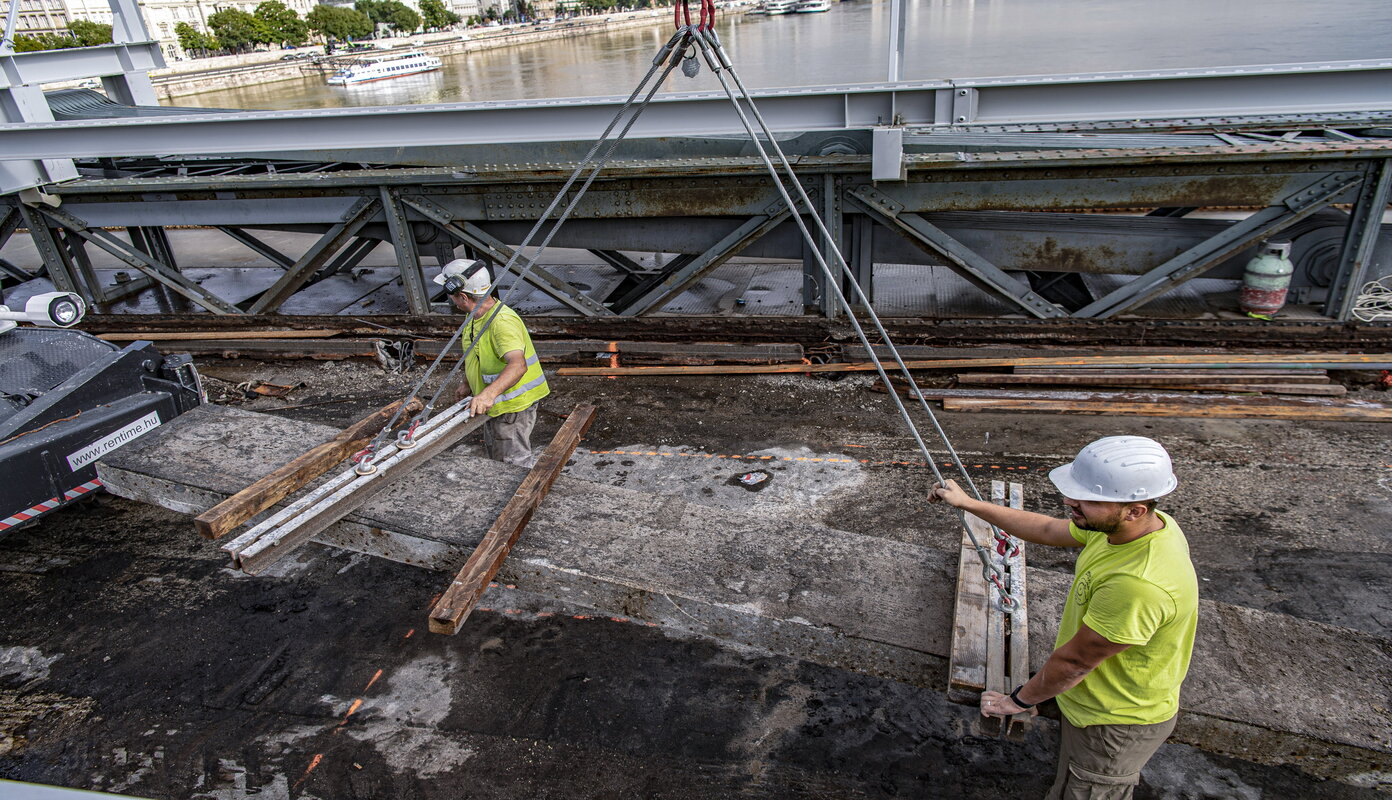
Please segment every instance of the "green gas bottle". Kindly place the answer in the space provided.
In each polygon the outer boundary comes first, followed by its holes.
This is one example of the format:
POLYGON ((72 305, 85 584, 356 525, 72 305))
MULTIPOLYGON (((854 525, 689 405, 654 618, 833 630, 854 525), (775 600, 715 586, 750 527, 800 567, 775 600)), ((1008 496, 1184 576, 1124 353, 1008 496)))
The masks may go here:
POLYGON ((1238 297, 1240 309, 1251 317, 1269 318, 1280 310, 1285 303, 1294 267, 1289 258, 1291 243, 1287 241, 1268 241, 1262 244, 1260 253, 1249 261, 1244 270, 1242 286, 1238 297))

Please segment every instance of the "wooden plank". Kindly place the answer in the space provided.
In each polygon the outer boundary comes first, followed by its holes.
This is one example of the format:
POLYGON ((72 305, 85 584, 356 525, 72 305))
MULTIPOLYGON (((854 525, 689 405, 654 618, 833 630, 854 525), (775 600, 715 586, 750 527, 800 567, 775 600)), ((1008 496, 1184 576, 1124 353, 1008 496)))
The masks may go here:
MULTIPOLYGON (((1302 406, 1329 408, 1356 407, 1374 407, 1378 405, 1360 401, 1347 401, 1322 397, 1271 397, 1250 393, 1234 395, 1230 394, 1198 394, 1152 391, 1078 391, 1062 389, 957 389, 920 387, 919 391, 925 399, 934 400, 960 399, 1047 400, 1066 402, 1094 402, 1161 403, 1194 405, 1208 407, 1214 404, 1250 406, 1302 406)), ((891 377, 891 381, 902 394, 909 396, 908 383, 891 377)), ((883 391, 883 386, 877 383, 871 386, 872 390, 883 391)))
MULTIPOLYGON (((1266 355, 1236 354, 1210 355, 1182 355, 1059 357, 951 359, 915 360, 904 362, 909 369, 954 369, 1015 366, 1107 366, 1123 368, 1135 365, 1173 364, 1187 366, 1239 367, 1244 365, 1261 366, 1283 365, 1311 368, 1358 369, 1392 369, 1392 354, 1343 354, 1303 353, 1266 355)), ((559 375, 582 376, 643 376, 678 375, 806 373, 875 371, 873 362, 798 365, 722 365, 700 366, 602 367, 561 367, 557 371, 559 375)))
MULTIPOLYGON (((1096 388, 1117 388, 1131 390, 1153 389, 1168 392, 1179 392, 1237 394, 1255 394, 1289 396, 1338 397, 1347 395, 1347 389, 1339 384, 1319 384, 1305 383, 1293 384, 1253 382, 1249 383, 1211 383, 1199 382, 1193 383, 1128 379, 1119 381, 1076 379, 1075 380, 1017 381, 957 381, 961 383, 976 385, 1016 385, 1020 384, 1039 385, 1044 387, 1069 386, 1096 388)), ((1048 394, 1047 390, 1036 394, 1048 394)))
MULTIPOLYGON (((965 704, 977 704, 981 693, 986 687, 986 620, 988 599, 979 559, 964 528, 960 542, 951 642, 949 654, 949 677, 947 693, 949 701, 965 704)), ((967 514, 968 522, 975 518, 967 514)))
MULTIPOLYGON (((258 574, 364 504, 387 488, 398 483, 411 472, 446 450, 471 432, 480 428, 489 418, 484 415, 472 416, 461 422, 464 411, 446 419, 443 413, 437 417, 444 420, 436 429, 418 431, 416 447, 395 453, 380 463, 377 472, 367 476, 354 476, 351 469, 337 477, 343 484, 334 486, 333 493, 300 510, 292 520, 275 523, 280 526, 266 531, 245 542, 251 532, 224 546, 238 568, 251 574, 258 574)), ((467 399, 450 409, 467 403, 467 399)))
MULTIPOLYGON (((194 519, 194 526, 205 539, 217 539, 304 486, 363 447, 386 425, 401 406, 402 401, 398 400, 351 425, 336 436, 310 449, 194 519)), ((404 420, 423 409, 423 402, 418 398, 413 398, 401 416, 404 420)))
POLYGON ((1131 368, 1095 367, 1015 367, 1011 374, 1020 375, 1077 376, 1089 375, 1100 376, 1165 378, 1179 375, 1218 380, 1222 378, 1265 380, 1280 378, 1280 382, 1294 383, 1299 382, 1321 383, 1328 382, 1327 370, 1300 368, 1285 369, 1277 368, 1216 368, 1154 365, 1131 368))
MULTIPOLYGON (((986 690, 1007 694, 1012 687, 1007 686, 1005 614, 996 604, 987 603, 987 632, 986 690)), ((982 730, 995 735, 1001 732, 1004 720, 997 717, 980 717, 982 730)), ((1005 482, 994 479, 991 483, 991 501, 998 505, 1005 505, 1005 482)), ((987 538, 982 539, 983 543, 994 541, 994 532, 987 528, 987 538)), ((987 588, 988 594, 992 592, 993 588, 987 588)))
POLYGON ((581 403, 571 412, 543 453, 487 532, 478 546, 430 612, 429 627, 432 632, 451 635, 456 634, 476 605, 540 503, 544 499, 594 418, 597 407, 581 403))
POLYGON ((1320 406, 1308 405, 1264 405, 1205 404, 1081 401, 1015 399, 949 398, 942 401, 944 409, 962 411, 1028 411, 1081 414, 1109 414, 1135 416, 1313 420, 1342 421, 1392 422, 1392 407, 1368 404, 1362 405, 1320 406))
POLYGON ((219 331, 189 331, 99 334, 98 338, 113 342, 150 341, 184 341, 242 339, 246 340, 265 339, 290 339, 323 338, 337 336, 345 331, 331 329, 310 329, 302 330, 240 331, 233 335, 219 331))
MULTIPOLYGON (((1007 570, 1011 577, 1011 591, 1018 603, 1018 611, 1010 615, 1007 629, 1008 651, 1008 674, 1007 685, 1012 688, 1028 681, 1030 677, 1027 589, 1025 554, 1025 543, 1020 543, 1016 553, 1007 557, 1007 570)), ((1021 739, 1034 717, 1027 712, 1011 716, 1007 721, 1005 734, 1012 739, 1021 739)), ((1023 485, 1012 481, 1009 485, 1009 507, 1023 510, 1023 485)))
POLYGON ((1264 375, 1198 374, 1187 371, 1178 371, 1173 374, 1146 372, 1138 374, 1099 374, 1062 372, 1052 373, 967 373, 955 375, 958 385, 984 385, 988 386, 1029 385, 1059 386, 1063 385, 1157 387, 1172 385, 1227 385, 1232 386, 1256 384, 1305 385, 1320 386, 1329 384, 1328 378, 1321 375, 1268 376, 1264 375))

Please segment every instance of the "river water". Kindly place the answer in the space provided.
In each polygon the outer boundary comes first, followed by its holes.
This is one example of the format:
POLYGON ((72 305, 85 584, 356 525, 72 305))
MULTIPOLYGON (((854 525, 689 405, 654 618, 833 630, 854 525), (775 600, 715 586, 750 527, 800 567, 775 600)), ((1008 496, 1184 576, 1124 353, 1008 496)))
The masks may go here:
MULTIPOLYGON (((936 0, 908 0, 908 33, 904 72, 905 79, 982 77, 1368 59, 1392 56, 1392 0, 936 0)), ((627 95, 646 71, 651 57, 671 33, 666 13, 654 25, 449 57, 441 71, 351 87, 329 87, 320 76, 182 97, 174 103, 186 106, 263 109, 390 105, 616 95, 627 95)), ((881 81, 886 77, 889 0, 844 0, 827 13, 778 16, 723 16, 717 28, 742 78, 751 89, 881 81)), ((696 79, 670 76, 664 91, 718 90, 719 84, 704 70, 696 79)))

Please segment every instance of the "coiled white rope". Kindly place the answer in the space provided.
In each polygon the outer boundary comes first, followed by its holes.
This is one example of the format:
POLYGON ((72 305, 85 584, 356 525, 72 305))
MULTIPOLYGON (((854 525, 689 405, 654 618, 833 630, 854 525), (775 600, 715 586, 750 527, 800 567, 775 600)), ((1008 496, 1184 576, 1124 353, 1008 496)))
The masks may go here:
POLYGON ((1351 311, 1353 317, 1363 322, 1392 321, 1392 274, 1366 284, 1362 287, 1351 311))

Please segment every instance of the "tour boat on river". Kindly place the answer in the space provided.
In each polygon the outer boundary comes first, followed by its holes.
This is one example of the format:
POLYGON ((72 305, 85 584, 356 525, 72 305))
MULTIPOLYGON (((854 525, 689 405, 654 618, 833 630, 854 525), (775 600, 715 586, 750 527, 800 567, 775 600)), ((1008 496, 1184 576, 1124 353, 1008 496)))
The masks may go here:
POLYGON ((351 85, 438 70, 442 65, 441 59, 416 51, 363 57, 355 59, 346 66, 328 77, 327 82, 332 85, 351 85))
POLYGON ((830 10, 830 0, 799 0, 793 9, 794 13, 815 13, 826 12, 830 10))

